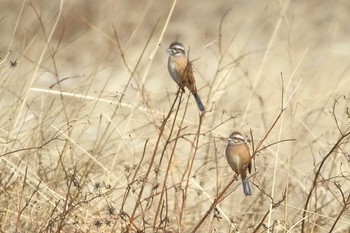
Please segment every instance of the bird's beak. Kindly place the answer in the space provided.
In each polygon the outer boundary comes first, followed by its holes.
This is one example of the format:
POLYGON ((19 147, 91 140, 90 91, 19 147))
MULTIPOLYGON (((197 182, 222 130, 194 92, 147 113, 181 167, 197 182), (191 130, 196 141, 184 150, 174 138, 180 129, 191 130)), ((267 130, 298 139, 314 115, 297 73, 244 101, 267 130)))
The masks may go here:
POLYGON ((166 53, 170 54, 171 50, 172 49, 168 48, 166 49, 166 53))

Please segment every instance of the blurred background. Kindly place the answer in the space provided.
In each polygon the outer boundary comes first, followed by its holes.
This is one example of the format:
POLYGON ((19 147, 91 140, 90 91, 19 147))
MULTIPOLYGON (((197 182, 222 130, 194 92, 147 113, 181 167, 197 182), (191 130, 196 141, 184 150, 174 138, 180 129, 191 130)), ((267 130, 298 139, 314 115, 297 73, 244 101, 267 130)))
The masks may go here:
POLYGON ((240 131, 251 140, 251 151, 263 140, 262 148, 272 144, 254 156, 251 178, 253 197, 244 197, 239 178, 225 194, 225 198, 203 223, 199 232, 265 232, 302 231, 303 218, 308 224, 307 232, 349 232, 349 200, 342 199, 349 191, 349 137, 340 137, 349 133, 350 63, 350 33, 349 22, 350 2, 345 0, 331 1, 201 1, 128 0, 20 1, 0 0, 0 27, 1 137, 1 184, 0 207, 1 231, 43 232, 48 231, 76 232, 124 230, 152 232, 159 223, 159 232, 190 232, 205 214, 212 202, 233 177, 234 173, 227 164, 225 156, 226 138, 232 131, 240 131), (207 111, 201 119, 195 101, 186 91, 177 116, 174 112, 166 119, 178 88, 168 74, 166 48, 174 41, 181 41, 189 52, 189 58, 193 63, 198 91, 207 111), (321 170, 314 184, 317 169, 321 166, 321 170), (310 192, 312 198, 305 208, 310 192), (163 210, 159 211, 160 203, 164 203, 163 210), (166 219, 161 213, 166 210, 166 219))

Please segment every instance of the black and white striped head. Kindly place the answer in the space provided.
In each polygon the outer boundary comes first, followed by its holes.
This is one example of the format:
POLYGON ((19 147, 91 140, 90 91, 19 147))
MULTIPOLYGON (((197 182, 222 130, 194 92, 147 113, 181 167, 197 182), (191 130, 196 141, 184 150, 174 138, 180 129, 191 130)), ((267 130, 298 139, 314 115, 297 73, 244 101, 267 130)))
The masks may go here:
POLYGON ((181 43, 177 42, 173 42, 173 44, 172 42, 167 50, 166 48, 166 52, 171 56, 185 56, 185 49, 183 45, 181 43))
POLYGON ((236 131, 232 133, 231 134, 228 139, 228 143, 231 144, 239 144, 244 143, 246 142, 246 138, 239 132, 236 131))

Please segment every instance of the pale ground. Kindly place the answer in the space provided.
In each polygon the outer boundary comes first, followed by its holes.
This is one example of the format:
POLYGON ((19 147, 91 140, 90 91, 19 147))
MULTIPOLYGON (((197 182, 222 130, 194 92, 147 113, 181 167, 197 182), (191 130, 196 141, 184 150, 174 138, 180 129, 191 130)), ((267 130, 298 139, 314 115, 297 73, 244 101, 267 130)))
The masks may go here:
MULTIPOLYGON (((197 152, 194 144, 199 122, 198 111, 194 101, 190 95, 180 138, 177 142, 167 181, 167 206, 170 229, 177 231, 182 194, 186 182, 188 163, 195 153, 186 207, 181 224, 181 231, 189 232, 212 204, 207 195, 214 199, 233 176, 224 156, 226 141, 221 139, 237 129, 247 135, 253 132, 255 145, 261 140, 278 116, 283 101, 286 109, 266 140, 265 145, 284 139, 296 139, 269 147, 256 156, 251 180, 253 196, 244 198, 240 182, 234 182, 226 198, 219 204, 221 220, 216 220, 211 213, 201 227, 201 232, 228 232, 236 227, 241 232, 253 231, 269 210, 272 196, 274 204, 281 200, 286 191, 286 199, 262 222, 274 232, 300 232, 303 211, 317 168, 340 136, 332 112, 335 99, 339 97, 335 115, 342 132, 349 132, 350 65, 350 2, 346 0, 338 1, 178 1, 167 26, 166 21, 173 3, 169 0, 141 1, 137 0, 101 1, 65 1, 59 16, 60 1, 14 1, 0 0, 1 15, 0 24, 1 132, 0 179, 1 183, 0 206, 1 232, 38 232, 54 221, 65 219, 66 223, 61 232, 113 231, 106 225, 96 228, 96 219, 106 219, 106 205, 114 205, 118 214, 128 182, 136 190, 129 198, 123 210, 131 216, 142 182, 131 184, 133 172, 128 173, 125 168, 139 164, 147 141, 144 160, 135 180, 142 180, 154 151, 161 124, 174 100, 177 87, 168 75, 166 49, 172 41, 179 40, 190 50, 190 57, 193 61, 199 94, 208 111, 203 118, 197 152), (64 204, 68 194, 69 180, 74 175, 82 187, 74 199, 77 206, 66 214, 64 204), (101 197, 94 187, 98 182, 112 185, 112 189, 103 189, 101 197), (77 203, 87 193, 95 197, 92 201, 77 203), (11 68, 9 62, 17 60, 18 66, 11 68), (165 26, 165 33, 158 46, 158 41, 165 26), (117 34, 122 52, 118 46, 113 26, 117 34), (234 221, 231 227, 225 215, 234 221)), ((348 195, 350 188, 348 138, 325 163, 308 208, 309 232, 328 232, 342 209, 341 193, 348 195)), ((160 196, 149 189, 159 183, 157 193, 161 191, 168 162, 174 146, 173 141, 166 148, 158 179, 153 168, 142 199, 155 195, 149 210, 144 209, 144 218, 152 227, 160 196)), ((349 206, 336 224, 334 232, 346 232, 350 230, 349 206)), ((171 128, 174 112, 162 136, 155 160, 157 165, 171 128)), ((185 109, 187 98, 186 94, 171 139, 175 138, 185 109)), ((111 220, 118 230, 122 222, 117 216, 111 220)), ((140 217, 136 217, 135 224, 141 226, 140 217)))

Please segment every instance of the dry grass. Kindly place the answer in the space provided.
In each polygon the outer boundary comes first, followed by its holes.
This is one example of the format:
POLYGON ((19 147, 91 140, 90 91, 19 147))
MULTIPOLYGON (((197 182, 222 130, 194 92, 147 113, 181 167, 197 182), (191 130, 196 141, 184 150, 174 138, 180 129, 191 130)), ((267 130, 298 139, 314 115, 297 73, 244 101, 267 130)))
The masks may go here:
POLYGON ((206 1, 141 1, 131 0, 109 1, 17 1, 1 0, 0 79, 1 128, 0 179, 0 232, 195 232, 321 232, 350 232, 350 174, 349 169, 350 99, 350 52, 348 20, 350 5, 348 1, 206 1), (193 61, 199 93, 208 111, 201 117, 192 96, 176 93, 176 86, 167 73, 165 48, 176 39, 190 47, 190 57, 193 61), (239 179, 235 180, 224 156, 227 136, 236 129, 251 137, 254 167, 251 178, 253 197, 244 197, 239 179))

